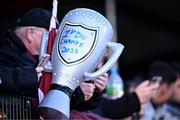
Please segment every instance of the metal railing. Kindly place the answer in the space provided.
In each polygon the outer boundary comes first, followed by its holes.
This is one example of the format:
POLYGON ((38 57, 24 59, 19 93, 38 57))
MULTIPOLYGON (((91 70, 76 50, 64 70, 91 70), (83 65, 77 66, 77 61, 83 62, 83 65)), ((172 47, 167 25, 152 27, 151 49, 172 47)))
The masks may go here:
POLYGON ((26 120, 32 119, 32 102, 31 98, 24 97, 20 96, 16 96, 0 94, 0 120, 4 120, 6 119, 10 120, 19 119, 17 120, 21 119, 26 120))

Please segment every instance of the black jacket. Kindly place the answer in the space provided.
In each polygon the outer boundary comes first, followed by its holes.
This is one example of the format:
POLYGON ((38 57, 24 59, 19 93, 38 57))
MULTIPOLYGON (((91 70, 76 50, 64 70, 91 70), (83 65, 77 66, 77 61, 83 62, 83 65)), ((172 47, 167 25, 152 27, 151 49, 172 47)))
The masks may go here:
MULTIPOLYGON (((38 63, 38 60, 34 58, 29 53, 22 42, 21 41, 16 35, 13 30, 9 30, 7 33, 0 35, 0 93, 8 93, 29 97, 37 98, 38 92, 37 94, 38 84, 38 78, 37 73, 35 69, 38 63)), ((84 96, 79 86, 74 92, 71 99, 71 109, 75 109, 84 110, 94 108, 99 103, 101 96, 102 95, 96 94, 95 94, 93 98, 86 102, 84 100, 84 96), (84 103, 84 108, 83 106, 84 103)))
POLYGON ((13 93, 17 95, 19 95, 31 97, 35 97, 37 96, 38 80, 37 71, 36 73, 35 67, 37 63, 37 61, 30 55, 21 41, 15 34, 13 30, 9 30, 8 32, 3 35, 0 35, 0 77, 1 81, 0 88, 0 92, 7 93, 13 93))
POLYGON ((104 98, 102 100, 96 109, 92 111, 104 117, 110 118, 113 119, 120 119, 133 115, 133 113, 138 113, 140 110, 141 105, 138 97, 136 93, 134 92, 135 93, 125 94, 120 98, 113 100, 108 99, 104 98))

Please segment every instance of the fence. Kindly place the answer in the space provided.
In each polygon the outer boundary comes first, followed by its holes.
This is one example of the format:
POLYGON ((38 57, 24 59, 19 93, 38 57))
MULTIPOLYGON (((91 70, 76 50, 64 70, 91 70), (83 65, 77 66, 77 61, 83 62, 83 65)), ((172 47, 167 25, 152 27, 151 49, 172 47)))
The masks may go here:
POLYGON ((0 120, 4 120, 6 119, 10 120, 15 119, 20 119, 27 120, 32 119, 32 102, 31 98, 17 96, 7 95, 0 94, 0 120))

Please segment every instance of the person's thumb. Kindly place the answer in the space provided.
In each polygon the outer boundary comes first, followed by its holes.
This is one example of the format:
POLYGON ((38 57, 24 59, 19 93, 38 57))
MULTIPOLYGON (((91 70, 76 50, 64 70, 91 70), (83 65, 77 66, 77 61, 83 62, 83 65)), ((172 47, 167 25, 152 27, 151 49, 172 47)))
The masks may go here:
POLYGON ((36 69, 37 73, 39 73, 43 71, 43 67, 37 67, 36 69))

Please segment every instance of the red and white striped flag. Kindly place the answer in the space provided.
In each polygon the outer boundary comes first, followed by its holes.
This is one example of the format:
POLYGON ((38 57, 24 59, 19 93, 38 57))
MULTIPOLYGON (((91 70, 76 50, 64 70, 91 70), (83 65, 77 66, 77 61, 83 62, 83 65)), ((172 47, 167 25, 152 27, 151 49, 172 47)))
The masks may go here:
MULTIPOLYGON (((58 4, 57 0, 53 0, 53 3, 52 16, 50 21, 49 32, 48 42, 47 49, 46 53, 49 55, 51 55, 52 50, 54 41, 55 40, 56 30, 56 24, 57 18, 56 20, 57 12, 57 4, 58 4)), ((51 84, 51 79, 52 77, 51 73, 46 72, 42 72, 44 73, 42 74, 38 90, 39 102, 40 103, 46 94, 47 94, 51 84)))

